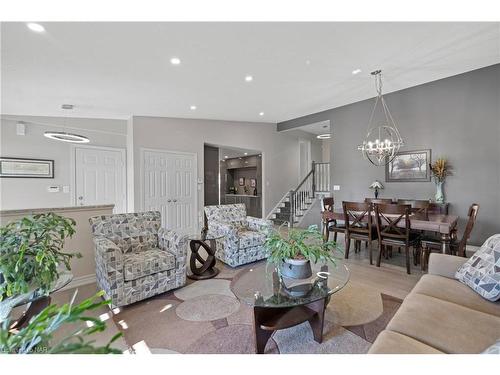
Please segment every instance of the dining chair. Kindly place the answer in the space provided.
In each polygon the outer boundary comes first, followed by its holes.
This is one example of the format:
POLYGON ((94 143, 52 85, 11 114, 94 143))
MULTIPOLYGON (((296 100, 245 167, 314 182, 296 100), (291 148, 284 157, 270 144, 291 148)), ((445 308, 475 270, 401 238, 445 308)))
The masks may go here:
POLYGON ((375 204, 375 218, 379 244, 379 250, 377 262, 377 267, 380 267, 381 259, 384 246, 393 246, 400 247, 405 249, 407 274, 411 274, 410 265, 410 257, 409 248, 413 246, 416 250, 417 256, 420 252, 420 234, 410 231, 410 221, 411 205, 375 204), (404 220, 404 227, 399 227, 398 224, 404 220))
POLYGON ((416 200, 402 199, 398 199, 397 202, 398 205, 410 205, 411 207, 411 213, 427 215, 430 206, 430 202, 427 200, 416 200))
POLYGON ((365 203, 380 204, 392 204, 393 202, 394 201, 390 198, 365 198, 365 203))
MULTIPOLYGON (((469 207, 468 216, 468 221, 461 239, 457 240, 456 234, 451 238, 450 247, 452 254, 464 257, 466 256, 466 246, 475 224, 479 208, 478 204, 474 203, 469 207)), ((428 261, 430 253, 433 250, 441 251, 441 239, 437 237, 425 236, 422 240, 422 253, 421 266, 423 270, 427 270, 428 261)))
POLYGON ((370 264, 373 264, 372 245, 372 241, 376 240, 377 236, 375 228, 373 225, 373 218, 372 213, 373 208, 371 203, 367 202, 363 203, 357 202, 347 202, 343 201, 343 207, 345 222, 345 258, 347 259, 349 255, 350 244, 351 240, 355 240, 355 252, 357 247, 359 251, 360 249, 361 240, 368 243, 369 254, 370 260, 370 264))
MULTIPOLYGON (((326 242, 327 240, 328 242, 329 232, 334 232, 334 241, 337 242, 337 233, 345 233, 345 224, 337 222, 337 220, 333 220, 329 220, 326 224, 325 232, 324 236, 326 242)), ((323 210, 325 211, 334 212, 334 197, 323 198, 323 210)))

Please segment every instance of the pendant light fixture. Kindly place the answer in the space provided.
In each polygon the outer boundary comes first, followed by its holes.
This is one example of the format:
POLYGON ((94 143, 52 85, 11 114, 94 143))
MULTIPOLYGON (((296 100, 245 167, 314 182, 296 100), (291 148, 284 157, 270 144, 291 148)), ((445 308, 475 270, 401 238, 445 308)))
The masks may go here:
POLYGON ((395 157, 400 148, 404 143, 396 124, 389 110, 382 94, 382 83, 381 70, 377 70, 370 73, 374 76, 377 95, 376 100, 369 119, 367 133, 365 139, 362 144, 358 146, 358 150, 360 150, 365 158, 369 160, 372 164, 378 166, 385 165, 391 162, 395 157), (374 118, 378 106, 383 115, 384 119, 382 123, 378 125, 374 125, 374 118))
MULTIPOLYGON (((73 143, 88 143, 91 141, 87 137, 73 133, 69 133, 65 131, 61 132, 53 131, 45 131, 44 136, 48 138, 59 141, 73 143)), ((75 107, 71 104, 64 104, 60 107, 64 110, 71 110, 75 107)), ((66 128, 66 116, 64 119, 64 131, 66 128)))

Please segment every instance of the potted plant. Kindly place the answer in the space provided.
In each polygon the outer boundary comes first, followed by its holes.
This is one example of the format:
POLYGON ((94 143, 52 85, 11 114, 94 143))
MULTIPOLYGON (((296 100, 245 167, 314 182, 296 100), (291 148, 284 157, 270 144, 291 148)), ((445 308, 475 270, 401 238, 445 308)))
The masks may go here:
POLYGON ((446 177, 452 175, 451 167, 448 162, 446 158, 439 158, 432 164, 430 164, 430 169, 434 180, 436 185, 435 201, 439 203, 444 203, 443 185, 445 181, 446 177))
POLYGON ((267 237, 265 244, 269 252, 268 262, 274 262, 282 276, 297 279, 303 279, 312 276, 311 262, 328 261, 335 263, 335 259, 333 255, 333 250, 338 250, 338 245, 334 242, 324 242, 321 232, 318 229, 317 225, 310 225, 307 230, 299 229, 290 229, 287 234, 281 234, 281 230, 273 230, 267 237))
POLYGON ((25 217, 17 221, 12 222, 0 228, 0 301, 36 290, 42 294, 47 294, 61 273, 61 265, 70 270, 70 260, 74 257, 81 257, 80 254, 62 252, 65 239, 72 236, 75 232, 75 221, 69 218, 65 218, 54 213, 43 213, 32 216, 25 217))
POLYGON ((95 332, 103 332, 106 328, 106 322, 94 317, 83 315, 91 311, 110 304, 110 300, 99 301, 103 295, 103 291, 75 305, 74 302, 76 291, 71 302, 62 306, 50 305, 30 320, 28 324, 18 330, 9 330, 9 319, 0 324, 0 353, 11 354, 61 354, 65 353, 80 354, 118 354, 122 351, 111 347, 112 343, 123 335, 119 333, 114 335, 106 345, 102 346, 96 344, 95 340, 91 340, 95 332), (70 326, 77 326, 70 334, 58 339, 54 337, 58 330, 63 326, 69 327, 63 332, 68 332, 70 326))

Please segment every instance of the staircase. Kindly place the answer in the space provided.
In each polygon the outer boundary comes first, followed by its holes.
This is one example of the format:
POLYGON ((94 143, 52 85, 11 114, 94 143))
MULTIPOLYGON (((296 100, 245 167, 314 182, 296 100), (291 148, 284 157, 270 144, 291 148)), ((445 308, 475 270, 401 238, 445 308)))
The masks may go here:
POLYGON ((313 162, 311 170, 299 184, 296 188, 286 193, 270 213, 267 218, 273 221, 275 225, 281 225, 285 223, 290 227, 299 226, 304 216, 318 198, 330 193, 330 163, 317 163, 313 162))

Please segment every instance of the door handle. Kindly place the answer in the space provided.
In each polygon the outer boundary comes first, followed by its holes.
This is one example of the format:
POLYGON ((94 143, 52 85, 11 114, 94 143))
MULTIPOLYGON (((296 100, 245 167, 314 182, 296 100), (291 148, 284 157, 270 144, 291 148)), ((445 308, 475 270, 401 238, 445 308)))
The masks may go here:
POLYGON ((172 201, 169 199, 166 201, 169 203, 172 201))
POLYGON ((177 202, 177 199, 173 199, 173 202, 177 202))

